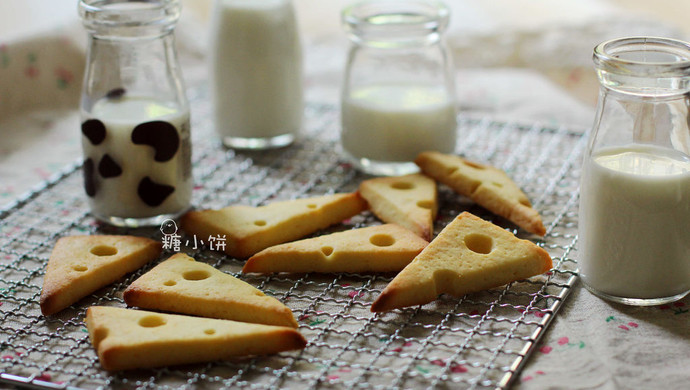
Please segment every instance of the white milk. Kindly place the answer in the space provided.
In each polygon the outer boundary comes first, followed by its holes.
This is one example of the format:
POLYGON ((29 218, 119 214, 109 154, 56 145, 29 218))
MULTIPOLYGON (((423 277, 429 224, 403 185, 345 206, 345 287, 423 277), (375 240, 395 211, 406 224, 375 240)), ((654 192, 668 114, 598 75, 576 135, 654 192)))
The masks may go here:
POLYGON ((432 150, 449 153, 455 150, 457 121, 454 103, 441 87, 428 87, 421 85, 384 85, 362 87, 353 90, 342 100, 342 130, 341 137, 342 145, 346 152, 356 159, 364 159, 389 162, 411 162, 421 151, 432 150))
POLYGON ((293 6, 288 0, 218 0, 214 12, 211 51, 211 88, 215 111, 214 117, 216 130, 223 137, 260 138, 270 138, 288 134, 295 134, 300 130, 303 113, 302 64, 301 50, 293 6))
POLYGON ((189 111, 178 111, 174 105, 141 97, 123 97, 118 99, 102 99, 97 102, 90 113, 83 116, 87 118, 99 119, 106 126, 106 138, 99 145, 93 145, 86 136, 82 136, 85 159, 90 158, 95 162, 94 182, 97 189, 95 195, 89 198, 93 213, 100 218, 106 219, 111 216, 123 218, 146 218, 166 214, 179 214, 188 208, 191 200, 193 181, 191 171, 191 150, 189 116, 189 111), (137 125, 151 121, 165 121, 173 126, 179 138, 179 148, 167 161, 154 161, 155 152, 153 147, 145 144, 133 144, 132 139, 132 132, 137 125), (163 202, 156 206, 147 205, 138 194, 139 185, 144 177, 148 177, 155 183, 174 187, 174 191, 165 198, 163 202), (104 178, 98 172, 98 164, 106 153, 122 168, 122 173, 115 177, 104 178))
POLYGON ((676 151, 646 146, 630 146, 599 151, 584 167, 581 190, 579 224, 580 272, 584 283, 597 292, 620 298, 646 299, 672 297, 690 290, 690 163, 686 156, 676 151))

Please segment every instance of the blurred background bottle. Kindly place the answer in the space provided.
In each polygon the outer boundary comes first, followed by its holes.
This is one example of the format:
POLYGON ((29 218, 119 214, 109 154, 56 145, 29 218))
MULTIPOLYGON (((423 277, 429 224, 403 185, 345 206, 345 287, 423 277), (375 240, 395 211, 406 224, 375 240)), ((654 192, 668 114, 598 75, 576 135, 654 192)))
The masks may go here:
POLYGON ((449 153, 454 151, 456 143, 456 100, 451 58, 442 37, 449 23, 449 10, 442 2, 414 0, 368 1, 354 4, 342 11, 342 23, 351 41, 341 99, 342 109, 342 147, 346 156, 360 169, 370 174, 385 175, 399 175, 419 171, 413 160, 421 151, 434 150, 449 153))
POLYGON ((290 0, 214 0, 211 27, 210 65, 211 69, 210 87, 214 109, 214 121, 216 131, 221 137, 227 147, 249 149, 265 149, 285 146, 293 142, 300 130, 303 118, 302 53, 294 6, 290 0))

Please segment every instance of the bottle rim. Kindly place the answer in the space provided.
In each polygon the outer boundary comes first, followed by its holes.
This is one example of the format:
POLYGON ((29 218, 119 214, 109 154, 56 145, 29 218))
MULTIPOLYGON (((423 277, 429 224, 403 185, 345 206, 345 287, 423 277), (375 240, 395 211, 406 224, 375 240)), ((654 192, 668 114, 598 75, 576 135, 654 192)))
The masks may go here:
POLYGON ((597 69, 612 73, 643 77, 690 77, 690 43, 676 39, 660 37, 637 36, 612 39, 598 44, 593 50, 593 61, 597 69))
POLYGON ((341 14, 341 19, 346 31, 350 34, 350 38, 356 41, 389 41, 393 42, 438 35, 447 29, 450 17, 450 10, 446 4, 438 0, 364 0, 352 4, 344 8, 341 14))
POLYGON ((78 11, 83 23, 86 28, 113 27, 145 27, 158 26, 165 27, 174 25, 180 17, 181 5, 179 0, 80 0, 78 4, 78 11))

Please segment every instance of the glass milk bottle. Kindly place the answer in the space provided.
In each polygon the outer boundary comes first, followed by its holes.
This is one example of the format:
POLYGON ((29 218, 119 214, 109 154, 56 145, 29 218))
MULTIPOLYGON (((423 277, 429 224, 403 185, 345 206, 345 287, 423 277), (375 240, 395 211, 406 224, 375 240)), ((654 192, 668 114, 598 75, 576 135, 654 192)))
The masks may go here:
POLYGON ((594 50, 594 61, 600 83, 598 109, 584 161, 581 183, 579 220, 579 257, 580 275, 585 286, 596 295, 615 302, 634 305, 656 305, 680 299, 690 291, 690 102, 690 44, 665 38, 632 37, 612 40, 600 44, 594 50))
POLYGON ((84 187, 94 216, 102 221, 119 226, 159 225, 163 220, 178 216, 189 208, 193 183, 191 168, 190 117, 175 49, 174 28, 180 14, 180 6, 177 0, 148 0, 134 1, 112 0, 80 0, 79 12, 88 34, 87 62, 81 102, 84 187))
POLYGON ((413 161, 420 152, 430 150, 453 153, 456 143, 456 102, 451 60, 443 39, 449 20, 449 10, 442 2, 411 0, 367 1, 355 4, 342 11, 342 23, 351 41, 346 67, 346 71, 341 100, 342 127, 341 144, 346 157, 359 169, 371 174, 382 175, 400 175, 419 171, 413 161))
POLYGON ((294 8, 291 0, 214 0, 213 14, 211 24, 210 67, 210 88, 212 96, 215 128, 226 147, 245 149, 267 149, 285 146, 293 142, 301 128, 303 115, 302 52, 294 8))

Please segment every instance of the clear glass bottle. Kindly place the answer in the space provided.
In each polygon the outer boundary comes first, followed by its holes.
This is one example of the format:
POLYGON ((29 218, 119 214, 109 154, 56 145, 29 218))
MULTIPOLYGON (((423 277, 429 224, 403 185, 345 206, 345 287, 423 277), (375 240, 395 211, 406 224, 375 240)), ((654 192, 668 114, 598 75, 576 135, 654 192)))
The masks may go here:
POLYGON ((191 165, 190 113, 175 49, 174 28, 180 14, 180 3, 176 0, 80 0, 79 13, 88 34, 87 60, 81 103, 84 184, 93 215, 100 220, 119 226, 133 226, 156 225, 169 218, 174 218, 189 209, 193 184, 191 165))
POLYGON ((225 146, 242 149, 266 149, 286 146, 293 142, 301 129, 303 117, 302 51, 294 7, 291 0, 214 0, 211 27, 210 62, 210 88, 212 97, 214 125, 225 146))
POLYGON ((413 160, 421 151, 433 150, 449 153, 455 150, 457 125, 456 99, 451 57, 444 42, 443 35, 449 23, 449 10, 442 2, 415 0, 379 1, 360 2, 345 8, 342 13, 343 26, 351 41, 341 99, 342 128, 341 141, 344 154, 357 168, 371 174, 382 175, 400 175, 419 171, 413 160))
POLYGON ((603 42, 595 48, 593 57, 600 84, 600 92, 597 113, 584 160, 580 192, 579 231, 579 259, 580 275, 585 286, 595 294, 612 301, 634 305, 654 305, 678 300, 690 292, 690 106, 690 44, 672 39, 645 37, 630 37, 603 42))

